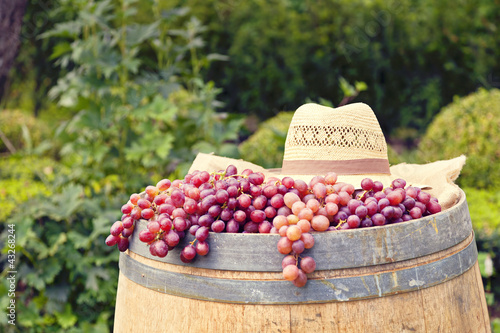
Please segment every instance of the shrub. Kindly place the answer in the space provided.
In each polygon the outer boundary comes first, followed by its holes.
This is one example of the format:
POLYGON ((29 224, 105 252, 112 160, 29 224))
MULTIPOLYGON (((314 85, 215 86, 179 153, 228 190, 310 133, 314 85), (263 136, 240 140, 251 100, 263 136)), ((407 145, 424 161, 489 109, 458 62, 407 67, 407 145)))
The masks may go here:
MULTIPOLYGON (((466 194, 470 213, 474 228, 478 237, 490 237, 496 234, 500 228, 500 217, 497 212, 500 212, 500 191, 478 189, 467 187, 464 190, 466 194)), ((500 242, 499 244, 498 243, 500 249, 500 242)))
POLYGON ((207 76, 224 89, 223 99, 228 110, 256 114, 263 120, 273 116, 277 110, 294 109, 303 103, 306 98, 316 100, 320 97, 339 102, 343 95, 337 81, 341 75, 349 81, 365 81, 369 88, 360 98, 374 108, 386 134, 399 127, 413 127, 422 133, 442 106, 452 101, 453 95, 465 95, 477 89, 479 83, 485 86, 494 85, 499 73, 499 37, 494 24, 500 18, 500 7, 490 0, 478 0, 474 6, 456 6, 453 0, 407 2, 403 1, 359 0, 300 1, 292 0, 263 1, 169 0, 189 6, 208 27, 206 48, 211 52, 229 54, 230 62, 212 63, 207 76))
POLYGON ((461 187, 468 187, 500 189, 500 136, 498 135, 500 126, 500 90, 494 89, 489 91, 482 89, 466 97, 456 99, 442 110, 429 127, 418 147, 421 160, 430 161, 452 158, 464 153, 467 157, 467 161, 457 182, 461 187))
MULTIPOLYGON (((86 195, 83 186, 68 184, 61 189, 51 188, 51 196, 38 195, 9 219, 8 224, 0 225, 2 239, 7 239, 10 229, 15 236, 15 260, 13 264, 17 272, 16 303, 16 330, 24 332, 109 332, 109 327, 112 323, 114 303, 116 295, 118 272, 117 262, 118 252, 104 244, 104 238, 109 231, 109 221, 116 218, 116 213, 125 198, 123 195, 96 195, 92 197, 86 195)), ((8 282, 4 277, 0 283, 0 305, 5 309, 9 303, 8 290, 8 282)), ((0 258, 2 264, 7 262, 7 245, 4 245, 0 258)), ((14 328, 6 323, 8 317, 3 314, 0 318, 0 326, 14 328)), ((8 269, 6 263, 4 274, 8 269)))
MULTIPOLYGON (((2 110, 0 113, 0 129, 17 150, 24 148, 30 148, 37 145, 39 143, 48 136, 48 128, 44 123, 39 121, 34 117, 19 110, 2 110)), ((8 150, 6 144, 0 139, 0 152, 7 152, 8 150)))
MULTIPOLYGON (((53 54, 65 74, 50 91, 50 95, 72 116, 58 127, 56 139, 61 148, 57 153, 61 163, 68 166, 69 172, 57 172, 54 178, 48 181, 49 195, 39 194, 9 217, 8 223, 14 225, 16 236, 16 267, 18 274, 16 293, 18 318, 16 330, 24 332, 109 332, 112 326, 118 274, 118 252, 104 244, 110 224, 121 217, 120 208, 131 193, 164 177, 182 174, 184 168, 188 167, 197 151, 212 152, 238 157, 236 142, 243 119, 216 111, 219 89, 211 82, 204 82, 199 76, 199 71, 209 59, 196 53, 203 43, 199 36, 204 27, 193 17, 182 28, 172 29, 170 18, 186 13, 181 10, 168 13, 157 11, 145 25, 135 22, 136 0, 120 2, 102 1, 64 2, 51 14, 65 16, 67 20, 44 34, 43 38, 59 40, 53 54), (154 53, 155 62, 141 55, 154 53)), ((0 281, 0 306, 8 306, 7 280, 0 281)), ((0 224, 0 239, 7 239, 8 224, 0 224)), ((1 263, 7 262, 7 244, 2 244, 1 263)), ((0 264, 3 276, 7 273, 6 265, 0 264)), ((6 315, 0 318, 0 325, 5 324, 6 315)))
POLYGON ((246 160, 267 168, 280 168, 283 160, 284 148, 287 132, 294 113, 295 112, 282 112, 277 115, 265 121, 260 125, 258 130, 245 141, 240 144, 239 148, 241 156, 246 160))
POLYGON ((499 230, 500 224, 500 217, 498 213, 500 210, 500 191, 479 189, 467 187, 464 190, 466 194, 470 214, 476 237, 476 242, 478 247, 479 255, 478 259, 483 279, 488 305, 494 308, 498 311, 500 296, 500 256, 500 234, 499 230), (492 269, 488 272, 485 268, 487 260, 492 264, 492 269))
POLYGON ((64 172, 61 166, 49 158, 42 158, 34 156, 25 156, 13 155, 8 157, 0 158, 0 207, 3 207, 0 211, 0 222, 8 222, 8 218, 15 209, 30 199, 35 197, 40 194, 49 195, 51 192, 45 183, 54 179, 56 173, 64 172))

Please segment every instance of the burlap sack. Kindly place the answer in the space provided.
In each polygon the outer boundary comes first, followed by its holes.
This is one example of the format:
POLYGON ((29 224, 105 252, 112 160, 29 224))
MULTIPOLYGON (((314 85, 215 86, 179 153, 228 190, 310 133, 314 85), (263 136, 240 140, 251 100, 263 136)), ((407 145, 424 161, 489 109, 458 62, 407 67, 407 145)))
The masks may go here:
MULTIPOLYGON (((444 210, 449 208, 458 202, 461 192, 459 187, 454 182, 458 177, 466 161, 466 157, 462 155, 453 159, 434 162, 422 165, 401 163, 390 167, 391 174, 404 179, 410 184, 423 187, 429 193, 438 198, 441 205, 444 210)), ((279 176, 279 169, 265 169, 255 164, 239 159, 240 160, 209 154, 199 153, 193 162, 189 171, 190 173, 196 170, 214 172, 221 170, 225 170, 227 166, 231 164, 236 166, 240 172, 245 169, 251 169, 255 172, 262 172, 266 177, 275 176, 279 176)), ((352 184, 358 187, 359 184, 352 184)))

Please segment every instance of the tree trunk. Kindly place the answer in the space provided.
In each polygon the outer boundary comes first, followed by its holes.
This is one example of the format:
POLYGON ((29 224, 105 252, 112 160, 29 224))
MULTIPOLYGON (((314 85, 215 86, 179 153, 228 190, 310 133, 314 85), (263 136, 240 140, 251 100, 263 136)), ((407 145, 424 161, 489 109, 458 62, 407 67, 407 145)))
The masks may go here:
POLYGON ((24 13, 26 8, 27 0, 0 0, 0 100, 2 100, 7 89, 9 72, 14 62, 21 40, 21 30, 24 13))

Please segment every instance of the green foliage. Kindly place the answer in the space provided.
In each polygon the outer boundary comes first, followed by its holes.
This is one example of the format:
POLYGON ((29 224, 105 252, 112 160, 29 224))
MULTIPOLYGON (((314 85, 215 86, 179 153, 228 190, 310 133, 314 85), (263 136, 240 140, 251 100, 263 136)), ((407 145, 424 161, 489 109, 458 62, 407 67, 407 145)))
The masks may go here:
POLYGON ((260 124, 258 130, 245 141, 240 144, 239 149, 241 154, 246 160, 267 168, 280 168, 283 160, 285 142, 288 129, 293 116, 293 112, 282 112, 260 124))
POLYGON ((497 212, 500 212, 500 191, 489 191, 468 187, 463 189, 466 194, 471 218, 478 237, 490 237, 500 230, 500 217, 497 212))
POLYGON ((481 86, 491 87, 498 84, 500 50, 498 46, 500 36, 494 23, 500 19, 500 7, 494 2, 486 0, 464 3, 459 6, 453 0, 406 2, 377 0, 373 1, 359 0, 298 1, 288 0, 262 1, 171 0, 167 3, 181 3, 192 8, 198 17, 208 26, 206 51, 229 54, 229 63, 212 63, 206 75, 223 87, 227 110, 257 114, 262 120, 271 117, 278 110, 295 109, 308 98, 315 100, 321 97, 339 104, 344 94, 338 83, 341 76, 350 82, 363 81, 370 88, 359 97, 375 110, 385 134, 399 127, 411 127, 423 132, 436 113, 456 95, 466 95, 481 86))
MULTIPOLYGON (((153 18, 146 24, 134 22, 136 1, 127 1, 118 6, 109 1, 88 2, 82 2, 75 19, 55 25, 54 29, 43 34, 45 38, 63 38, 67 40, 56 45, 53 56, 67 73, 50 92, 50 96, 57 99, 60 106, 77 111, 76 115, 59 129, 64 143, 61 153, 64 158, 75 159, 87 170, 73 176, 80 179, 84 174, 93 177, 85 182, 111 177, 134 174, 144 175, 153 174, 167 175, 179 170, 184 172, 197 151, 212 152, 237 158, 237 149, 235 144, 242 119, 215 112, 215 108, 221 104, 215 98, 221 92, 211 83, 204 83, 199 77, 199 70, 209 63, 206 57, 200 57, 197 50, 204 44, 199 34, 205 30, 195 18, 188 20, 184 29, 171 29, 177 16, 186 14, 187 10, 160 11, 153 2, 153 18), (152 58, 142 56, 153 53, 152 58)), ((138 176, 124 184, 130 189, 137 188, 146 181, 138 176)), ((75 11, 72 7, 66 11, 75 11)))
POLYGON ((500 192, 493 190, 487 190, 468 187, 463 189, 466 194, 470 214, 476 237, 476 241, 479 252, 478 260, 484 284, 488 305, 494 308, 500 299, 500 234, 499 230, 500 222, 500 217, 498 213, 500 210, 500 192), (489 265, 491 267, 486 269, 489 265))
POLYGON ((18 108, 24 111, 32 113, 37 116, 42 108, 45 113, 47 108, 52 108, 53 106, 47 97, 47 92, 56 82, 60 74, 59 68, 54 65, 54 60, 50 58, 53 48, 57 41, 53 39, 52 40, 39 38, 40 34, 53 27, 55 23, 65 19, 64 15, 54 15, 62 0, 32 0, 26 2, 26 8, 19 37, 21 44, 19 48, 14 67, 10 74, 10 79, 8 95, 2 102, 8 108, 18 108))
POLYGON ((390 165, 395 165, 400 163, 405 162, 401 156, 392 146, 388 144, 387 146, 387 150, 388 158, 390 165))
POLYGON ((458 98, 452 103, 444 108, 429 127, 419 146, 420 155, 423 161, 431 161, 452 158, 464 153, 467 157, 467 161, 457 182, 463 187, 472 187, 496 189, 500 189, 500 136, 498 135, 500 126, 500 90, 496 89, 489 91, 481 89, 479 91, 463 98, 458 98))
MULTIPOLYGON (((220 97, 226 104, 225 111, 256 115, 263 120, 284 109, 294 110, 307 99, 316 100, 323 98, 337 105, 342 101, 345 91, 339 81, 343 77, 349 82, 362 81, 370 88, 358 97, 375 109, 385 134, 390 134, 396 127, 413 128, 422 133, 440 108, 452 101, 454 95, 464 96, 482 86, 489 88, 498 86, 500 48, 495 23, 500 20, 500 8, 494 1, 482 0, 457 5, 451 0, 409 2, 355 0, 300 1, 288 0, 261 1, 171 0, 153 2, 123 2, 129 14, 115 18, 115 24, 125 19, 132 21, 129 42, 141 35, 148 42, 148 34, 155 33, 160 38, 149 40, 149 51, 140 46, 140 65, 165 68, 174 63, 176 57, 169 53, 182 33, 175 36, 177 28, 189 22, 191 26, 207 26, 199 32, 205 39, 194 38, 189 45, 208 53, 228 54, 230 61, 210 62, 211 57, 194 57, 188 52, 181 56, 185 61, 183 67, 203 75, 205 81, 212 80, 224 90, 220 97), (201 23, 192 22, 190 17, 163 13, 179 6, 188 6, 201 23), (168 14, 175 24, 175 29, 168 29, 163 23, 155 32, 147 26, 168 14)), ((61 41, 68 36, 73 36, 81 31, 73 21, 86 6, 96 6, 83 1, 63 0, 59 1, 29 1, 26 22, 23 26, 23 44, 16 73, 15 88, 9 100, 18 100, 25 90, 38 96, 24 99, 40 101, 47 89, 55 83, 60 74, 60 67, 50 66, 54 62, 65 62, 57 56, 70 51, 71 40, 61 41), (37 38, 39 34, 55 25, 64 33, 48 39, 37 38), (35 82, 29 85, 23 84, 26 77, 35 82), (48 56, 53 49, 53 57, 48 56)), ((100 16, 88 15, 87 43, 92 43, 93 29, 101 30, 103 21, 91 22, 100 16)), ((101 64, 109 64, 109 70, 113 70, 114 62, 104 59, 101 64)), ((185 9, 176 9, 176 13, 185 13, 185 9)), ((110 35, 111 44, 115 41, 115 35, 110 35)), ((130 66, 139 65, 133 60, 130 66)))
MULTIPOLYGON (((187 13, 186 9, 163 11, 151 0, 152 10, 147 20, 141 20, 134 0, 115 2, 106 0, 89 2, 64 0, 51 14, 58 17, 58 23, 41 37, 55 42, 52 57, 64 74, 50 91, 50 95, 70 117, 57 128, 52 148, 66 172, 53 171, 50 177, 44 174, 45 167, 35 164, 31 167, 38 171, 20 177, 35 177, 47 189, 25 201, 16 202, 18 209, 6 219, 16 228, 16 262, 19 280, 17 286, 18 322, 17 329, 26 332, 108 332, 112 326, 118 274, 118 251, 103 244, 110 226, 120 215, 120 208, 131 193, 138 192, 146 185, 168 176, 182 176, 199 150, 238 158, 237 141, 244 118, 215 111, 220 105, 216 98, 220 91, 212 82, 203 82, 199 73, 213 60, 224 58, 219 55, 203 56, 198 53, 203 44, 200 34, 205 29, 196 18, 185 18, 183 25, 177 25, 176 20, 187 13)), ((12 167, 0 165, 0 170, 9 179, 18 179, 12 167)), ((7 200, 23 185, 10 184, 7 200)), ((46 150, 34 149, 29 151, 34 159, 46 150)), ((22 163, 30 163, 28 152, 23 150, 22 163)), ((5 292, 0 294, 0 305, 8 302, 5 292)), ((8 231, 5 224, 0 226, 4 239, 8 231)), ((6 248, 4 247, 1 259, 5 263, 6 248)), ((6 287, 3 278, 0 289, 6 287)), ((37 187, 29 186, 31 192, 37 187)), ((6 324, 3 316, 0 323, 6 324)))
MULTIPOLYGON (((280 168, 283 160, 284 149, 287 132, 294 112, 280 112, 275 116, 261 123, 256 131, 246 140, 242 142, 239 146, 240 155, 246 160, 266 168, 280 168)), ((414 153, 404 149, 402 153, 398 153, 392 146, 388 144, 388 157, 391 165, 398 164, 404 162, 411 163, 415 163, 414 153)), ((328 103, 321 103, 325 105, 328 103)))
POLYGON ((500 333, 500 319, 498 318, 492 318, 491 323, 491 329, 493 333, 500 333))
MULTIPOLYGON (((17 327, 23 332, 56 332, 74 327, 73 332, 95 331, 100 332, 109 332, 108 326, 113 314, 113 307, 117 284, 118 269, 116 264, 118 257, 118 252, 106 246, 102 240, 109 231, 109 221, 115 218, 121 201, 125 200, 123 195, 105 197, 101 196, 87 197, 82 186, 69 184, 60 190, 50 189, 54 194, 50 196, 38 196, 23 204, 21 209, 9 219, 8 223, 14 225, 16 240, 16 265, 18 284, 16 296, 17 327)), ((6 304, 9 300, 6 292, 1 292, 0 304, 6 304)), ((7 262, 7 249, 5 245, 0 258, 3 262, 7 262)), ((0 289, 7 289, 4 270, 0 289)), ((5 226, 1 238, 6 239, 10 229, 5 226)), ((0 325, 6 325, 6 316, 0 316, 0 325)))
POLYGON ((492 259, 494 272, 491 276, 483 271, 483 279, 490 306, 500 299, 500 244, 500 217, 498 213, 500 209, 500 156, 498 132, 500 125, 500 90, 495 89, 490 91, 480 89, 479 91, 466 97, 456 99, 442 110, 429 127, 419 145, 418 158, 423 162, 452 158, 462 154, 467 155, 467 161, 456 183, 463 187, 467 197, 468 205, 479 251, 483 253, 480 257, 480 264, 484 264, 483 259, 488 258, 492 259))
MULTIPOLYGON (((29 149, 37 145, 44 139, 48 138, 48 127, 43 122, 37 121, 34 117, 19 110, 0 110, 0 129, 5 135, 15 149, 20 149, 24 148, 29 149)), ((7 152, 8 150, 6 144, 0 139, 0 152, 7 152)))
MULTIPOLYGON (((453 95, 464 95, 480 85, 494 85, 499 69, 498 35, 493 24, 500 18, 499 7, 485 0, 460 6, 449 0, 400 3, 380 1, 258 1, 172 0, 162 1, 61 0, 47 2, 33 1, 28 4, 28 23, 22 29, 32 29, 32 35, 24 37, 16 73, 11 101, 29 109, 47 105, 44 98, 50 86, 50 97, 60 105, 40 114, 54 124, 54 117, 67 120, 57 129, 53 148, 60 163, 37 159, 38 155, 15 157, 0 161, 0 220, 16 224, 18 284, 17 289, 18 332, 108 332, 112 326, 118 269, 116 249, 106 248, 103 240, 129 194, 165 176, 182 176, 198 150, 237 158, 240 152, 247 159, 267 167, 280 167, 291 112, 279 114, 238 148, 237 144, 243 120, 236 115, 215 111, 226 103, 224 110, 268 118, 279 110, 296 108, 307 99, 333 105, 362 91, 358 99, 373 107, 385 132, 403 140, 413 140, 430 122, 442 105, 451 101, 453 95), (391 133, 394 128, 411 129, 402 133, 391 133)), ((500 268, 500 238, 497 231, 498 196, 466 189, 480 249, 494 260, 495 273, 488 278, 491 293, 498 299, 497 274, 500 268)), ((500 179, 494 169, 482 171, 499 160, 473 160, 468 150, 469 160, 460 180, 471 179, 466 168, 483 173, 473 184, 485 184, 484 173, 490 172, 493 180, 500 179)), ((44 152, 33 129, 26 125, 24 137, 16 140, 22 144, 32 140, 32 154, 44 152)), ((3 274, 0 286, 0 307, 7 304, 7 284, 3 274)), ((390 149, 391 165, 407 156, 390 149)), ((11 131, 10 121, 0 121, 6 132, 11 131)), ((0 229, 2 239, 6 239, 7 230, 2 222, 0 229)), ((485 152, 481 146, 473 150, 479 156, 485 152)), ((490 110, 499 110, 496 102, 487 106, 490 110)), ((485 125, 478 115, 473 122, 485 125)), ((0 317, 0 325, 4 326, 6 317, 0 317)), ((4 247, 0 260, 6 261, 4 247)))
POLYGON ((40 194, 49 195, 50 191, 46 183, 54 179, 56 173, 63 172, 62 168, 49 158, 41 158, 34 156, 14 156, 0 158, 0 207, 3 207, 0 211, 0 222, 8 222, 8 218, 15 209, 24 205, 26 201, 40 194))

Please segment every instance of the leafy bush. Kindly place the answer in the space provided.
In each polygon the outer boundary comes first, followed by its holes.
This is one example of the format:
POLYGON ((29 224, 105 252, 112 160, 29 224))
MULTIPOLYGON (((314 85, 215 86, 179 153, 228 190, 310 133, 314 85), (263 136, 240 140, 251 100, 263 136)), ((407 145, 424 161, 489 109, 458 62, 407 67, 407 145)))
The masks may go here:
POLYGON ((55 178, 55 173, 64 172, 54 161, 48 158, 41 158, 34 156, 14 156, 0 158, 0 207, 3 207, 0 211, 0 222, 8 222, 7 219, 15 209, 30 199, 40 194, 49 195, 50 191, 46 184, 55 178))
POLYGON ((470 188, 468 187, 463 189, 466 194, 470 214, 476 238, 479 254, 478 259, 483 279, 484 286, 488 304, 493 311, 497 312, 499 307, 500 293, 500 228, 500 217, 498 213, 500 210, 500 192, 496 190, 489 190, 470 188), (490 263, 489 271, 485 269, 488 260, 490 263))
MULTIPOLYGON (((65 158, 76 159, 85 169, 86 181, 96 181, 105 177, 134 174, 159 174, 164 176, 180 170, 185 171, 197 151, 212 152, 236 157, 237 149, 233 141, 237 138, 242 119, 215 112, 218 102, 216 98, 220 91, 211 83, 205 83, 199 77, 199 71, 207 62, 206 57, 196 54, 203 43, 199 36, 204 29, 195 18, 188 20, 184 29, 171 27, 176 17, 186 14, 187 10, 173 10, 163 13, 153 7, 152 22, 142 24, 134 21, 136 9, 133 5, 138 1, 128 1, 118 6, 109 1, 98 1, 93 3, 81 2, 75 18, 63 24, 56 24, 54 29, 45 33, 43 37, 63 39, 56 47, 53 55, 67 72, 50 92, 50 96, 57 99, 60 106, 72 110, 75 116, 60 128, 61 139, 64 143, 60 154, 65 158), (141 55, 153 53, 155 62, 141 55)), ((135 177, 122 185, 137 189, 145 180, 135 177)), ((75 9, 68 2, 66 11, 74 13, 75 9)))
POLYGON ((478 247, 480 254, 480 265, 486 258, 493 261, 493 273, 486 273, 482 271, 484 284, 490 306, 495 307, 500 299, 500 247, 500 217, 498 213, 500 209, 500 162, 498 129, 500 128, 500 90, 495 89, 490 91, 482 89, 466 97, 456 99, 441 111, 429 127, 419 145, 417 155, 421 162, 452 158, 464 153, 467 157, 467 161, 457 182, 465 191, 478 247))
POLYGON ((500 191, 490 191, 468 187, 463 189, 466 194, 470 213, 474 228, 478 236, 482 238, 486 237, 490 237, 500 230, 500 217, 497 212, 500 212, 500 191))
POLYGON ((246 140, 240 144, 239 148, 241 156, 244 156, 245 160, 249 161, 266 168, 280 168, 283 160, 284 148, 287 132, 294 113, 295 112, 280 112, 279 114, 267 120, 260 124, 258 130, 246 140))
POLYGON ((458 6, 451 0, 407 2, 389 1, 347 1, 341 0, 319 1, 296 1, 292 0, 262 1, 171 0, 170 3, 182 3, 190 7, 208 27, 206 50, 228 54, 231 60, 226 63, 212 63, 206 75, 224 89, 223 100, 228 111, 257 114, 262 120, 273 116, 277 110, 294 109, 303 103, 306 98, 317 100, 319 96, 334 101, 342 100, 342 92, 338 84, 340 75, 349 81, 362 80, 370 88, 359 97, 375 110, 385 133, 389 134, 398 127, 417 128, 421 134, 441 107, 452 101, 453 95, 465 95, 476 90, 479 85, 489 87, 497 84, 500 66, 497 60, 500 56, 499 39, 494 23, 500 19, 500 7, 488 0, 476 1, 473 6, 458 6))
POLYGON ((454 102, 444 108, 429 127, 419 146, 420 156, 425 161, 431 161, 452 158, 462 154, 467 155, 467 161, 457 182, 461 187, 468 187, 500 189, 500 136, 498 135, 500 126, 500 90, 496 89, 489 91, 482 89, 464 98, 456 98, 454 102))
MULTIPOLYGON (((7 219, 16 228, 17 310, 19 314, 16 329, 26 332, 108 332, 112 326, 118 274, 118 252, 104 244, 110 225, 121 217, 120 208, 130 194, 162 178, 182 175, 198 151, 213 152, 233 157, 238 157, 236 142, 244 118, 215 111, 220 104, 216 99, 220 91, 212 82, 204 82, 200 77, 200 71, 209 61, 207 56, 200 55, 198 49, 204 44, 198 35, 205 29, 196 18, 187 19, 184 25, 174 27, 172 21, 188 12, 182 8, 165 12, 154 9, 146 24, 135 21, 137 9, 133 0, 118 3, 107 0, 95 1, 63 1, 52 15, 65 17, 63 21, 44 33, 43 38, 57 40, 53 55, 64 74, 50 91, 50 95, 71 117, 57 128, 55 148, 61 164, 68 168, 68 172, 58 172, 46 182, 50 195, 37 195, 7 219)), ((6 279, 0 285, 0 306, 9 301, 5 293, 6 279)), ((1 237, 7 238, 7 225, 0 225, 1 237)), ((6 262, 6 247, 3 248, 2 263, 6 262)), ((7 270, 2 266, 3 275, 7 270)))
MULTIPOLYGON (((113 306, 116 293, 118 272, 117 266, 118 252, 106 246, 102 240, 109 231, 109 221, 116 218, 116 213, 121 202, 125 199, 123 195, 96 196, 92 198, 86 195, 83 186, 69 184, 60 190, 52 188, 53 195, 49 196, 40 195, 34 198, 7 221, 14 228, 16 251, 15 265, 17 286, 16 291, 16 327, 21 332, 59 332, 63 330, 70 332, 109 332, 109 325, 113 317, 113 306)), ((5 269, 0 287, 0 303, 5 309, 9 301, 7 281, 5 277, 5 269)), ((6 324, 7 316, 0 316, 0 326, 14 328, 6 324)), ((8 239, 9 228, 4 224, 2 239, 8 239)), ((7 262, 6 248, 0 256, 3 264, 7 262)))
MULTIPOLYGON (((37 145, 48 136, 48 128, 44 123, 39 121, 34 117, 18 110, 2 110, 0 113, 0 129, 5 135, 14 147, 15 149, 30 148, 37 145)), ((7 152, 8 150, 6 144, 0 139, 0 152, 7 152)))
MULTIPOLYGON (((441 107, 451 102, 454 95, 466 95, 481 86, 490 87, 498 85, 500 63, 499 37, 494 23, 500 21, 500 8, 494 1, 480 0, 471 5, 457 6, 453 0, 406 2, 377 0, 373 1, 357 0, 302 1, 290 0, 264 1, 171 0, 154 2, 146 0, 134 6, 134 21, 145 25, 161 16, 163 11, 182 6, 188 6, 207 28, 202 32, 206 42, 197 44, 207 53, 221 53, 230 56, 229 62, 212 62, 208 68, 204 65, 197 67, 206 81, 211 80, 224 89, 220 99, 226 103, 225 110, 229 112, 252 113, 263 119, 271 118, 278 110, 295 109, 308 98, 315 100, 321 97, 340 102, 343 92, 338 83, 341 76, 349 81, 362 80, 371 88, 362 95, 362 100, 373 107, 379 117, 384 133, 392 135, 392 131, 399 127, 416 128, 421 134, 441 107)), ((36 1, 28 2, 26 22, 23 26, 23 45, 15 81, 24 81, 29 74, 34 76, 33 88, 24 89, 23 84, 16 91, 35 89, 36 98, 28 97, 40 104, 47 88, 55 84, 61 72, 49 64, 61 60, 48 56, 49 51, 58 40, 36 38, 43 28, 51 28, 55 22, 66 22, 75 17, 86 2, 70 0, 62 1, 36 1), (47 16, 47 8, 66 8, 58 13, 53 11, 47 16), (44 24, 37 24, 40 17, 44 24)), ((172 61, 172 57, 157 57, 158 52, 150 50, 141 50, 142 64, 154 65, 158 62, 172 61)), ((183 17, 175 21, 175 26, 183 26, 191 17, 183 17)), ((59 53, 68 49, 69 44, 56 46, 59 53)), ((169 41, 163 39, 160 44, 153 45, 169 48, 169 41)), ((132 7, 129 2, 123 2, 124 6, 132 7)))

